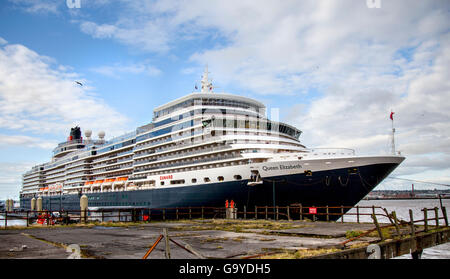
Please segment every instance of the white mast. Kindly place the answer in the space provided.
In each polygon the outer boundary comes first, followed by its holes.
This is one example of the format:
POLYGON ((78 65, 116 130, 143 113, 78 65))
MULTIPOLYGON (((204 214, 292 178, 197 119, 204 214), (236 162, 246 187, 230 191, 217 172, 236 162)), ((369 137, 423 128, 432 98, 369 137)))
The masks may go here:
POLYGON ((211 82, 209 81, 208 76, 208 66, 206 65, 204 74, 203 74, 201 82, 201 92, 204 93, 212 92, 213 87, 211 82))
POLYGON ((396 155, 395 148, 395 134, 394 121, 393 117, 394 111, 393 113, 391 109, 390 120, 391 118, 392 127, 392 131, 391 148, 391 153, 394 155, 396 155))

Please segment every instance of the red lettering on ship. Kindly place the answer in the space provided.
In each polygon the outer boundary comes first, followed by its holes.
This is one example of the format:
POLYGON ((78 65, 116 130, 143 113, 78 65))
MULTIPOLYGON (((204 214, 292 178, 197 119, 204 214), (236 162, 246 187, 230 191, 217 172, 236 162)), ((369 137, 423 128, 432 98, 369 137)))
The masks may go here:
POLYGON ((173 175, 168 175, 164 176, 160 176, 160 180, 171 179, 173 178, 173 175))

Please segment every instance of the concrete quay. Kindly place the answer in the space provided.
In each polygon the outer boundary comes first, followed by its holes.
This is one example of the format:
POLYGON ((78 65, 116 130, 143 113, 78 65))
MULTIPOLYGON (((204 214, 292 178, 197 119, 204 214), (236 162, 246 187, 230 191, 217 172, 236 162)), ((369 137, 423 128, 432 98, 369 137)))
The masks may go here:
MULTIPOLYGON (((267 256, 284 257, 299 251, 318 251, 322 253, 339 251, 342 242, 347 240, 346 232, 366 231, 374 228, 374 224, 297 221, 241 220, 207 219, 142 223, 122 223, 118 224, 110 223, 64 226, 34 226, 27 228, 10 228, 0 230, 0 259, 57 259, 74 258, 73 250, 67 248, 75 243, 81 250, 81 258, 108 259, 141 259, 162 233, 164 228, 168 228, 169 238, 182 245, 188 244, 196 252, 206 258, 236 259, 259 256, 267 256)), ((199 257, 187 251, 170 242, 170 259, 196 259, 199 257)), ((161 241, 147 258, 150 259, 162 259, 166 258, 165 242, 161 241)), ((352 242, 352 245, 361 246, 366 245, 377 240, 376 236, 369 235, 352 242)))

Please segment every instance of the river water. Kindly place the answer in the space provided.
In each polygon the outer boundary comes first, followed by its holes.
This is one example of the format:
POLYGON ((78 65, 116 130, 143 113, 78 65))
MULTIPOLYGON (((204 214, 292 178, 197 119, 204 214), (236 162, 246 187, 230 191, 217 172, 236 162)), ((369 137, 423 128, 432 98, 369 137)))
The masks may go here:
MULTIPOLYGON (((398 219, 408 221, 410 220, 409 209, 413 209, 413 218, 416 220, 423 219, 423 207, 428 209, 438 207, 439 209, 439 215, 442 216, 439 199, 417 199, 415 200, 362 200, 357 205, 361 207, 371 207, 373 206, 386 208, 389 213, 395 211, 398 219)), ((424 249, 422 256, 422 259, 450 259, 450 242, 445 244, 440 245, 430 248, 424 249)), ((351 215, 356 213, 356 209, 354 208, 344 215, 344 222, 356 222, 357 218, 356 215, 351 215)), ((22 220, 8 220, 8 226, 26 226, 26 221, 22 220)), ((450 208, 450 199, 442 199, 442 205, 447 208, 447 216, 449 216, 450 208)), ((373 222, 369 215, 360 216, 360 222, 373 222)), ((377 220, 381 223, 389 223, 389 219, 381 217, 377 220)), ((371 213, 373 209, 365 209, 361 208, 359 213, 371 213)), ((411 258, 411 255, 403 255, 394 259, 406 259, 411 258)), ((434 212, 428 212, 428 218, 432 218, 434 216, 434 212)), ((0 221, 0 226, 4 226, 4 220, 0 221)), ((377 209, 376 213, 381 213, 383 212, 377 209)), ((440 224, 444 224, 444 220, 440 220, 440 224)), ((431 221, 430 225, 434 225, 435 223, 431 221)), ((0 215, 0 219, 4 217, 0 215)), ((341 218, 337 221, 340 222, 341 218)))

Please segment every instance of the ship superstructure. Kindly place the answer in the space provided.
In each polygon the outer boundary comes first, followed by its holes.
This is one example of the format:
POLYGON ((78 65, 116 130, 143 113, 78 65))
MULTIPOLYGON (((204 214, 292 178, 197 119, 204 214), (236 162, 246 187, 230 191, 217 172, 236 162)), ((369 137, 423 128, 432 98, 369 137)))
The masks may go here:
POLYGON ((349 149, 309 149, 299 142, 301 131, 291 125, 267 119, 265 104, 247 97, 215 92, 206 69, 201 82, 201 90, 172 101, 155 109, 152 122, 138 128, 132 132, 108 141, 104 140, 105 133, 100 131, 98 140, 91 140, 92 131, 86 131, 84 140, 78 127, 73 128, 67 141, 55 148, 51 162, 36 166, 23 175, 23 187, 21 193, 21 208, 29 208, 30 199, 41 195, 44 199, 44 205, 53 209, 79 209, 79 196, 86 193, 92 206, 103 207, 133 207, 222 206, 226 199, 233 199, 239 205, 271 204, 274 200, 278 205, 297 203, 354 205, 360 200, 405 159, 399 156, 356 156, 354 151, 349 149))

